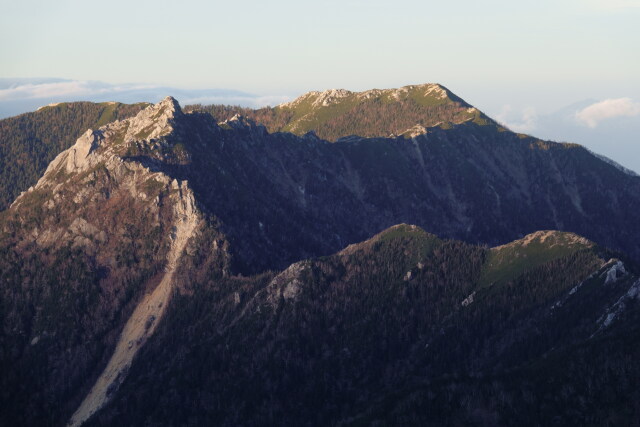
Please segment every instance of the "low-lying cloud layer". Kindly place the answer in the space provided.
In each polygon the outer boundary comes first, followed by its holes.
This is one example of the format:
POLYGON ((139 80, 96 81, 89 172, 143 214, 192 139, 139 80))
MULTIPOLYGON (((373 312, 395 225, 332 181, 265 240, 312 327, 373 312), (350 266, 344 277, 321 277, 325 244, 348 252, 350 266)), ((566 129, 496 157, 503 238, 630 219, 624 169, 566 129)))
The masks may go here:
POLYGON ((0 79, 0 118, 6 117, 37 109, 38 107, 52 103, 76 101, 90 101, 94 102, 115 101, 126 103, 145 102, 157 102, 168 95, 174 96, 182 105, 201 103, 202 104, 223 104, 238 105, 255 108, 270 105, 274 105, 291 100, 291 97, 284 95, 275 95, 261 96, 234 90, 218 89, 188 90, 155 85, 127 84, 115 85, 97 81, 50 79, 0 79))
POLYGON ((66 97, 81 97, 110 94, 115 94, 148 89, 152 89, 153 86, 134 85, 114 86, 98 82, 82 81, 61 81, 57 82, 29 83, 11 85, 6 88, 0 89, 0 101, 4 101, 66 97))
POLYGON ((605 120, 620 117, 632 117, 640 115, 640 103, 636 102, 629 98, 620 98, 616 99, 609 99, 595 103, 577 112, 575 116, 577 120, 591 128, 597 127, 599 123, 605 120))

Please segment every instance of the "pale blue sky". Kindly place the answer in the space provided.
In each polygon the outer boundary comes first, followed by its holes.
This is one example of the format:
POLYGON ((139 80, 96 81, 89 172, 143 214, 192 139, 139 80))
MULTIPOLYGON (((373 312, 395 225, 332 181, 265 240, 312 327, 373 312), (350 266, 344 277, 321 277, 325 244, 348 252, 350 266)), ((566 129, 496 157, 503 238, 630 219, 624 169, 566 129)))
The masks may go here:
POLYGON ((115 82, 140 82, 188 87, 229 88, 260 93, 296 93, 314 89, 343 87, 356 90, 437 81, 462 94, 477 85, 497 90, 500 85, 547 87, 552 91, 575 93, 583 98, 606 96, 634 96, 640 91, 640 0, 565 0, 509 1, 499 0, 443 2, 407 0, 330 0, 309 2, 300 0, 242 1, 109 0, 3 1, 0 28, 1 77, 57 77, 115 82))
POLYGON ((455 2, 404 0, 340 0, 310 1, 276 0, 266 1, 136 0, 84 1, 0 0, 0 77, 55 77, 76 80, 98 80, 114 84, 137 83, 170 86, 186 89, 232 89, 259 95, 295 96, 307 91, 341 87, 353 90, 394 87, 417 83, 439 82, 489 114, 524 123, 532 110, 539 116, 586 99, 597 101, 628 98, 634 106, 640 101, 640 0, 539 0, 535 1, 461 0, 455 2))

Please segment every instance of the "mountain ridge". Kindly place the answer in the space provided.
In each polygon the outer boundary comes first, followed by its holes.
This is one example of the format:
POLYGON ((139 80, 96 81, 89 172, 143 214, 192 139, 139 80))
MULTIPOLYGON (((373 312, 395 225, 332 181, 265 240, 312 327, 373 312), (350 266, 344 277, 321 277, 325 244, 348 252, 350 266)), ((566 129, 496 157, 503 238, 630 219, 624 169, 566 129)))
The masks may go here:
MULTIPOLYGON (((178 421, 180 408, 161 394, 172 392, 148 384, 147 376, 160 375, 171 366, 183 378, 194 378, 198 359, 202 363, 212 356, 216 362, 204 383, 226 381, 225 393, 238 393, 258 408, 265 398, 277 401, 271 416, 268 411, 234 412, 237 402, 223 397, 220 388, 203 386, 192 393, 212 393, 222 404, 210 406, 198 404, 198 397, 185 403, 198 420, 215 419, 224 425, 240 422, 254 425, 266 419, 294 423, 302 418, 317 424, 349 424, 355 407, 368 411, 371 400, 388 399, 395 403, 405 392, 398 384, 431 388, 442 382, 457 388, 463 372, 470 372, 472 379, 488 378, 506 388, 519 381, 518 374, 532 362, 545 361, 547 351, 565 351, 574 343, 584 342, 594 332, 606 336, 598 317, 639 282, 636 274, 622 276, 618 283, 604 284, 612 263, 589 249, 545 263, 544 267, 522 272, 511 280, 511 286, 484 289, 473 285, 481 274, 484 250, 457 242, 436 240, 417 227, 404 224, 386 230, 368 241, 351 246, 348 252, 296 263, 252 290, 237 279, 214 302, 208 294, 223 291, 199 287, 195 294, 212 312, 221 313, 218 303, 238 316, 201 318, 201 332, 192 331, 192 342, 175 358, 161 348, 162 342, 170 342, 173 335, 169 328, 178 312, 188 311, 190 297, 185 297, 156 339, 144 351, 138 364, 132 367, 132 374, 123 384, 123 395, 108 405, 90 425, 107 425, 123 421, 126 416, 140 416, 135 421, 146 419, 178 421), (142 390, 172 406, 150 405, 142 416, 127 410, 126 397, 142 390), (259 350, 234 363, 214 350, 204 351, 204 339, 208 348, 228 348, 231 354, 248 345, 259 350), (586 325, 573 313, 577 306, 599 302, 586 325), (296 399, 281 389, 268 388, 278 378, 295 391, 296 399), (544 285, 533 277, 545 271, 557 279, 544 285), (328 376, 333 387, 323 388, 321 379, 311 373, 318 370, 328 376), (486 328, 501 330, 492 339, 472 338, 485 335, 486 328), (349 382, 352 392, 339 386, 338 378, 349 382), (217 324, 217 336, 206 333, 210 324, 217 324), (359 384, 344 373, 353 371, 354 378, 366 378, 359 384), (317 398, 329 403, 318 412, 317 398), (425 325, 420 333, 413 329, 415 323, 425 325), (156 369, 144 367, 154 357, 156 369), (317 408, 311 420, 305 409, 317 408), (427 300, 429 310, 418 309, 427 300), (451 279, 451 275, 474 279, 451 279), (371 396, 368 392, 371 388, 379 392, 371 396), (261 374, 269 379, 255 381, 261 374), (304 384, 319 384, 309 389, 304 384), (479 327, 469 332, 469 325, 479 327), (454 253, 466 255, 459 259, 454 253)), ((464 419, 468 423, 482 420, 473 412, 484 405, 476 402, 455 412, 455 402, 463 402, 472 391, 443 406, 446 420, 464 419)), ((506 401, 493 424, 506 425, 515 418, 506 408, 531 410, 521 398, 506 401)), ((409 422, 416 425, 441 420, 437 411, 409 422)), ((375 415, 373 420, 419 413, 401 411, 375 415)), ((536 414, 531 424, 550 421, 548 414, 536 414)), ((419 397, 418 402, 431 408, 429 397, 419 397)), ((627 324, 624 315, 613 325, 627 324)))
MULTIPOLYGON (((588 200, 595 196, 576 186, 585 184, 574 178, 575 174, 594 175, 594 170, 588 170, 574 158, 574 152, 592 164, 601 174, 606 166, 579 146, 556 144, 517 135, 489 126, 480 126, 472 123, 457 125, 449 129, 433 128, 426 134, 409 139, 402 138, 370 139, 356 137, 341 140, 331 146, 319 139, 310 137, 299 138, 279 133, 271 134, 261 125, 240 117, 219 124, 205 115, 190 113, 185 115, 172 97, 139 113, 140 119, 112 123, 79 139, 72 151, 66 154, 66 173, 74 169, 76 161, 83 162, 92 157, 93 150, 106 150, 124 159, 140 161, 148 167, 166 169, 177 178, 189 181, 199 195, 198 199, 217 217, 237 221, 224 210, 234 209, 230 202, 244 199, 240 192, 254 193, 254 179, 268 179, 273 187, 263 188, 274 200, 284 197, 293 212, 321 212, 319 195, 323 193, 321 181, 328 180, 353 208, 344 210, 346 220, 348 212, 368 211, 375 219, 371 204, 402 209, 396 213, 384 213, 389 219, 377 225, 367 225, 367 231, 346 238, 341 237, 325 249, 314 248, 308 255, 336 252, 342 244, 364 238, 397 222, 408 222, 430 227, 428 221, 419 218, 430 210, 439 217, 429 222, 436 225, 435 234, 491 244, 519 237, 515 228, 509 234, 496 239, 496 229, 502 227, 496 219, 501 210, 523 210, 514 204, 517 199, 535 209, 538 203, 550 206, 550 212, 539 212, 548 218, 521 230, 522 234, 544 228, 565 229, 591 237, 586 221, 603 208, 588 200), (422 206, 422 214, 408 214, 416 202, 407 203, 398 198, 403 192, 408 199, 415 198, 414 192, 426 193, 421 198, 443 203, 442 208, 422 206), (232 188, 220 188, 219 194, 228 193, 226 200, 211 201, 211 189, 218 187, 229 176, 238 176, 232 188), (375 203, 376 194, 370 193, 372 184, 387 194, 399 206, 375 203), (477 185, 484 185, 482 198, 462 192, 473 175, 477 185), (549 173, 548 178, 533 169, 528 171, 530 159, 535 159, 549 173), (436 171, 456 170, 455 182, 443 181, 436 171), (473 228, 480 227, 479 218, 483 221, 494 221, 483 237, 473 228), (532 192, 533 186, 542 184, 549 193, 541 200, 532 192), (574 212, 565 219, 558 217, 557 202, 574 212), (511 162, 515 153, 523 157, 519 160, 522 170, 501 160, 501 156, 511 162), (559 162, 575 165, 581 169, 561 171, 559 162), (560 194, 552 194, 550 184, 560 185, 560 194), (303 169, 302 164, 315 165, 312 173, 303 169), (318 194, 308 193, 304 188, 310 184, 318 194), (563 224, 567 219, 578 223, 568 228, 563 224), (496 190, 498 176, 503 190, 496 190), (397 186, 393 196, 389 184, 397 186), (261 156, 258 161, 249 156, 261 156), (111 141, 106 146, 100 141, 111 141)), ((611 171, 593 181, 596 187, 603 178, 630 181, 621 185, 628 202, 636 203, 631 188, 640 185, 635 177, 617 175, 611 171)), ((640 250, 611 243, 611 235, 594 239, 636 255, 640 250)), ((302 257, 293 255, 276 266, 280 268, 302 257)), ((268 229, 252 228, 251 236, 261 236, 268 229)), ((525 216, 518 214, 504 221, 522 221, 525 216)), ((48 168, 55 170, 63 159, 56 159, 48 168)), ((271 201, 256 194, 256 198, 271 206, 271 201)), ((256 239, 247 237, 231 237, 237 241, 256 239)), ((617 197, 611 202, 618 206, 621 199, 617 197)), ((611 232, 623 238, 618 229, 611 232)), ((98 160, 89 162, 95 168, 98 160)), ((265 227, 269 222, 258 220, 265 227)), ((267 264, 260 268, 277 267, 267 264)), ((275 216, 268 221, 279 221, 275 216)), ((333 197, 329 191, 324 197, 333 197)), ((274 239, 274 234, 264 240, 274 239)))
MULTIPOLYGON (((640 181, 575 145, 545 142, 490 125, 471 122, 434 128, 413 138, 347 137, 331 143, 313 134, 273 133, 250 117, 235 116, 223 121, 201 112, 185 112, 169 97, 132 117, 89 130, 50 163, 41 179, 0 215, 0 319, 3 323, 0 357, 2 388, 3 409, 16 424, 64 423, 93 425, 206 423, 215 420, 226 426, 280 421, 297 425, 314 412, 313 424, 337 424, 372 414, 370 403, 382 399, 399 408, 411 399, 394 393, 411 383, 429 391, 415 397, 427 409, 434 380, 456 389, 443 418, 452 422, 479 422, 475 406, 455 410, 476 391, 486 393, 480 383, 461 390, 457 376, 501 378, 500 388, 509 398, 489 409, 509 425, 509 411, 532 410, 513 390, 513 373, 577 346, 633 329, 640 283, 634 263, 603 247, 627 250, 636 262, 640 250, 633 238, 637 230, 640 181), (182 399, 184 382, 190 383, 188 400, 182 399)), ((615 347, 618 372, 633 374, 624 348, 615 347)), ((417 411, 415 424, 437 421, 417 411)), ((597 405, 593 392, 583 392, 584 400, 597 405)), ((594 361, 587 359, 580 368, 588 372, 594 361)), ((397 409, 387 416, 399 423, 397 409)), ((544 413, 530 420, 550 421, 544 413)))
POLYGON ((437 126, 445 127, 470 121, 482 124, 498 125, 491 119, 440 84, 428 83, 419 85, 410 85, 395 89, 376 89, 360 92, 355 92, 344 89, 332 89, 308 92, 290 102, 255 110, 244 108, 216 106, 194 106, 190 108, 209 112, 221 121, 225 120, 236 114, 241 114, 265 125, 270 132, 290 132, 301 135, 313 130, 320 138, 332 141, 351 135, 358 135, 362 137, 392 137, 398 135, 416 135, 427 128, 437 126))

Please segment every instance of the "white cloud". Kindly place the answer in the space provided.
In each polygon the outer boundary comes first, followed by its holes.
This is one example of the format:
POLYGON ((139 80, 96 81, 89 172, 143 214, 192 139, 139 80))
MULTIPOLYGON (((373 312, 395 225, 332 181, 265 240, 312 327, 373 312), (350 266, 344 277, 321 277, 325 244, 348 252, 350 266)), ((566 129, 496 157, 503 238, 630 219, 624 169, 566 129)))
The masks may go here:
POLYGON ((83 82, 72 82, 47 83, 41 84, 25 84, 0 90, 0 100, 5 101, 24 99, 43 98, 71 95, 83 95, 87 92, 82 83, 83 82))
POLYGON ((136 85, 124 85, 116 86, 99 82, 81 81, 65 81, 61 82, 30 83, 17 85, 0 90, 0 101, 7 101, 29 99, 40 99, 66 97, 83 97, 95 95, 102 95, 112 93, 117 93, 134 90, 150 89, 154 86, 136 85))
POLYGON ((497 120, 513 131, 523 133, 529 133, 535 129, 536 129, 538 116, 536 110, 532 107, 527 107, 518 112, 513 109, 510 105, 504 105, 500 113, 496 117, 497 120))
POLYGON ((640 103, 636 102, 629 98, 619 98, 617 99, 609 99, 595 103, 577 112, 575 116, 577 120, 591 128, 596 128, 601 121, 618 117, 631 117, 640 115, 640 103))
POLYGON ((183 105, 199 103, 204 104, 217 104, 238 105, 255 108, 271 105, 275 105, 291 100, 291 96, 279 95, 256 95, 236 90, 220 89, 184 89, 162 86, 138 84, 122 84, 116 85, 98 81, 47 79, 8 79, 0 78, 0 118, 35 110, 39 107, 54 103, 74 101, 90 101, 94 102, 115 101, 126 103, 145 102, 157 102, 168 95, 172 95, 183 105))

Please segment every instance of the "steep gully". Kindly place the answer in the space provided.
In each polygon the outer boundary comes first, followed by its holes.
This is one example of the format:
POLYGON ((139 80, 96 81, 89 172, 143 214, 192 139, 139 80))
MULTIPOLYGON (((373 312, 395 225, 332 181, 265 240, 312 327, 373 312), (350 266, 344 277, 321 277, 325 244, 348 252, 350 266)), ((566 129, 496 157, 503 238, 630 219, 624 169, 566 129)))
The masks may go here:
POLYGON ((194 234, 200 221, 200 217, 196 210, 193 195, 187 186, 185 181, 180 186, 180 199, 174 204, 175 231, 172 244, 167 257, 167 263, 164 276, 161 281, 153 291, 145 296, 135 309, 125 325, 117 343, 115 350, 104 370, 68 423, 70 427, 79 427, 96 412, 105 405, 124 379, 133 360, 139 350, 153 334, 157 326, 165 313, 174 288, 174 275, 180 259, 188 241, 194 234))

